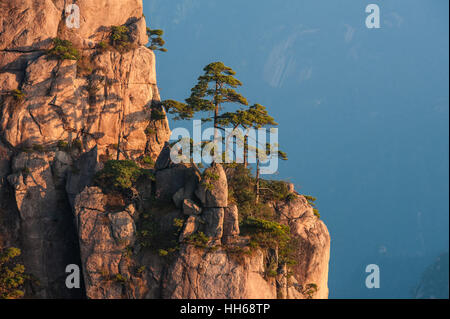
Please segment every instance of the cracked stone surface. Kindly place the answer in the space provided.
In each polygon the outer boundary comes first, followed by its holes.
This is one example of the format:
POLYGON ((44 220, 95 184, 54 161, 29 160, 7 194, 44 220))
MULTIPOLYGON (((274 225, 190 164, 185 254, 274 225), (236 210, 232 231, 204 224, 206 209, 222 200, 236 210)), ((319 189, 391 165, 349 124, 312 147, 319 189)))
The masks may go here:
POLYGON ((312 282, 319 288, 313 298, 328 298, 327 286, 330 239, 326 225, 314 215, 313 209, 303 196, 297 195, 293 200, 273 203, 272 208, 281 223, 288 225, 298 240, 296 264, 289 272, 281 267, 275 279, 265 275, 269 263, 279 259, 274 249, 256 249, 252 253, 237 255, 230 251, 230 243, 238 250, 248 246, 249 238, 239 235, 239 214, 237 206, 228 202, 228 184, 224 168, 219 164, 213 164, 201 177, 199 171, 188 165, 176 165, 170 161, 169 137, 170 131, 167 119, 151 119, 151 108, 159 107, 160 97, 157 84, 155 54, 145 47, 147 40, 145 18, 142 13, 142 0, 77 0, 83 22, 80 29, 66 29, 64 6, 73 2, 64 0, 0 1, 0 247, 16 246, 21 248, 23 262, 27 271, 39 279, 41 285, 27 292, 27 297, 36 298, 242 298, 307 298, 300 288, 312 282), (93 185, 93 177, 107 159, 137 159, 145 155, 157 160, 154 172, 156 181, 135 187, 136 197, 129 201, 119 198, 120 205, 110 205, 110 195, 93 185), (148 213, 155 198, 168 204, 150 213, 162 214, 162 227, 171 230, 176 219, 185 223, 174 239, 177 248, 170 257, 158 252, 160 238, 153 238, 151 249, 145 248, 139 240, 138 226, 141 214, 148 213), (94 49, 99 42, 108 41, 110 26, 127 25, 130 31, 130 50, 126 52, 94 49), (50 59, 45 55, 55 37, 71 41, 83 57, 79 61, 50 59), (84 290, 68 290, 65 286, 65 267, 69 264, 82 265, 84 290), (186 237, 201 231, 211 237, 205 249, 185 242, 186 237), (19 90, 25 96, 21 99, 13 96, 12 90, 19 90))

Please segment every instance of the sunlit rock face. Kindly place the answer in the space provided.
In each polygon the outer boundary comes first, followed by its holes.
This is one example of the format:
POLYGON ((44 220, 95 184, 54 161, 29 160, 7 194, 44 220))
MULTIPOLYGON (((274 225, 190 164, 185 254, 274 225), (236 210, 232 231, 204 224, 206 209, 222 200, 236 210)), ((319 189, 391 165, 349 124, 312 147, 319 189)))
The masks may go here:
MULTIPOLYGON (((92 298, 182 298, 206 299, 210 298, 289 299, 328 298, 328 272, 330 237, 325 224, 316 216, 306 198, 293 192, 290 200, 274 201, 271 206, 278 222, 289 226, 292 236, 296 239, 294 249, 295 266, 288 266, 281 261, 277 247, 257 248, 249 251, 249 237, 239 233, 239 211, 236 204, 224 201, 223 192, 214 192, 212 186, 208 187, 207 202, 201 192, 191 193, 183 191, 194 183, 201 187, 211 181, 212 171, 217 172, 217 178, 212 179, 218 190, 228 182, 221 164, 216 164, 199 178, 197 174, 184 174, 194 168, 183 166, 161 166, 159 172, 174 172, 162 175, 156 171, 156 179, 162 179, 171 185, 175 184, 180 190, 175 192, 175 187, 169 187, 176 196, 162 196, 147 210, 140 210, 141 205, 138 201, 130 205, 125 202, 114 210, 108 209, 109 196, 97 187, 87 187, 75 199, 75 212, 85 279, 87 297, 92 298), (144 231, 154 233, 146 242, 140 240, 144 231), (142 221, 148 220, 152 215, 152 227, 142 228, 142 221), (180 221, 184 221, 178 230, 172 226, 180 221), (170 240, 172 251, 163 245, 170 240), (275 274, 269 275, 268 269, 276 269, 275 274), (183 204, 176 206, 184 196, 183 204), (215 203, 216 207, 209 207, 211 203, 215 203), (174 237, 174 232, 179 233, 178 237, 174 237), (118 277, 123 281, 113 280, 118 277)), ((136 198, 148 198, 154 193, 151 187, 138 188, 142 190, 136 198)))
POLYGON ((32 1, 8 2, 1 3, 0 30, 0 89, 2 93, 2 116, 0 120, 0 129, 4 142, 14 147, 37 144, 52 145, 61 140, 80 139, 84 151, 97 145, 100 154, 113 154, 118 143, 123 152, 120 156, 138 157, 146 151, 156 158, 170 134, 167 120, 150 121, 150 107, 160 100, 156 79, 155 54, 143 46, 147 41, 145 19, 142 14, 142 1, 112 1, 77 1, 82 22, 79 29, 66 27, 63 5, 65 1, 44 1, 36 3, 32 1), (99 42, 109 43, 110 26, 118 26, 124 24, 130 29, 130 51, 120 52, 113 50, 95 50, 99 42), (81 56, 81 61, 49 59, 45 53, 52 45, 52 38, 69 39, 81 56), (17 89, 25 96, 20 103, 7 93, 17 89))
POLYGON ((40 284, 29 291, 32 296, 48 298, 80 297, 84 294, 68 290, 64 285, 65 266, 72 263, 80 264, 79 246, 71 207, 78 192, 92 180, 92 174, 101 167, 101 160, 121 158, 135 159, 145 155, 155 160, 170 135, 167 119, 151 120, 151 107, 160 100, 156 79, 155 54, 144 46, 147 41, 145 19, 142 14, 142 0, 75 1, 80 9, 80 29, 67 29, 65 7, 69 1, 31 1, 1 1, 0 6, 0 182, 0 246, 21 246, 23 259, 28 270, 39 279, 40 284), (113 49, 101 51, 94 49, 100 41, 108 44, 111 26, 126 25, 130 31, 130 49, 123 53, 113 49), (45 52, 53 46, 53 38, 70 40, 81 56, 79 61, 50 59, 45 52), (83 154, 95 148, 96 154, 89 167, 79 162, 91 159, 83 154), (22 97, 12 95, 15 89, 21 93, 22 97), (80 176, 73 173, 81 169, 80 176))
POLYGON ((195 166, 171 163, 169 143, 170 131, 164 112, 160 109, 155 67, 155 53, 144 46, 148 40, 141 0, 76 0, 80 13, 80 29, 67 28, 66 18, 72 14, 63 10, 71 1, 56 0, 26 1, 1 1, 0 7, 0 247, 20 246, 25 267, 40 283, 31 283, 26 290, 27 297, 50 298, 253 298, 328 298, 327 285, 330 239, 326 225, 315 216, 307 200, 291 189, 293 200, 273 202, 271 208, 279 223, 290 226, 293 237, 297 238, 296 265, 288 269, 280 262, 276 248, 259 248, 247 254, 237 254, 229 249, 239 250, 249 246, 249 238, 240 233, 239 209, 229 198, 227 174, 220 164, 214 164, 202 174, 195 166), (126 196, 108 192, 94 185, 94 178, 108 160, 140 160, 144 156, 157 163, 149 174, 154 177, 138 181, 126 196), (53 38, 68 39, 79 52, 80 60, 60 60, 49 58, 46 51, 53 47, 53 38), (126 50, 99 47, 100 43, 109 44, 111 26, 127 25, 129 44, 126 50), (79 265, 82 271, 82 288, 70 290, 65 285, 65 267, 70 264, 79 265), (150 210, 159 218, 150 229, 158 234, 146 247, 143 242, 142 224, 150 210), (159 242, 174 234, 174 226, 178 232, 173 240, 174 250, 158 249, 159 242), (277 275, 267 275, 268 267, 277 266, 277 275), (313 283, 316 288, 312 294, 304 288, 313 283), (153 117, 151 111, 157 107, 160 116, 153 117))

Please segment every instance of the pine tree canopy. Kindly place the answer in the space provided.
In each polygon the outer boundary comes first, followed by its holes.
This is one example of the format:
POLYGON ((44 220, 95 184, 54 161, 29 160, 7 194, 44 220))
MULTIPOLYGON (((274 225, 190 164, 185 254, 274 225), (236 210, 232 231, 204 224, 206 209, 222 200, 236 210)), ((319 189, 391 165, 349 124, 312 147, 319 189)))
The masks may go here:
POLYGON ((194 110, 187 105, 187 104, 173 100, 166 100, 162 102, 162 106, 164 107, 167 112, 167 113, 176 115, 173 120, 185 120, 192 119, 194 115, 194 110))
MULTIPOLYGON (((277 153, 278 158, 285 161, 289 159, 288 158, 287 153, 284 152, 280 150, 278 150, 277 153)), ((266 152, 267 156, 271 155, 274 145, 267 143, 266 146, 266 152)))
POLYGON ((153 29, 147 28, 147 32, 149 36, 151 36, 155 35, 160 37, 161 36, 164 34, 164 31, 159 29, 151 30, 153 29))
POLYGON ((152 50, 158 50, 163 52, 167 52, 167 49, 163 48, 165 44, 165 42, 162 38, 163 34, 164 34, 163 30, 157 29, 153 30, 147 27, 147 34, 151 43, 149 47, 148 48, 152 50))
POLYGON ((274 119, 268 113, 265 107, 259 104, 255 104, 244 110, 238 110, 235 112, 228 112, 221 115, 218 119, 218 123, 222 126, 226 126, 230 125, 236 128, 240 126, 245 129, 253 127, 257 129, 266 126, 271 125, 275 126, 279 124, 274 121, 274 119))
MULTIPOLYGON (((260 104, 255 104, 249 107, 247 99, 234 90, 243 84, 235 77, 235 72, 231 68, 226 66, 221 62, 213 62, 204 67, 204 74, 198 77, 197 83, 191 90, 191 95, 186 99, 184 103, 173 100, 166 100, 162 102, 162 106, 166 109, 167 113, 175 115, 174 120, 187 120, 192 119, 197 112, 213 112, 213 115, 202 119, 204 121, 214 121, 214 125, 215 129, 224 129, 231 126, 234 129, 240 127, 246 130, 250 128, 257 129, 268 126, 278 126, 273 117, 269 115, 266 107, 260 104), (220 114, 224 103, 232 103, 247 107, 232 112, 227 112, 220 114)), ((270 152, 271 146, 269 145, 264 149, 260 146, 256 146, 257 152, 267 157, 275 155, 270 152)), ((283 160, 287 160, 287 154, 281 151, 277 151, 277 156, 283 160)), ((247 143, 248 136, 243 136, 241 142, 247 148, 251 147, 247 143)), ((227 138, 222 138, 222 143, 228 144, 227 138)), ((202 141, 202 149, 204 145, 208 141, 202 141)), ((215 138, 219 138, 215 133, 215 138)), ((237 143, 238 139, 233 142, 237 143)))
MULTIPOLYGON (((181 120, 192 119, 197 112, 214 112, 215 115, 201 119, 206 122, 213 121, 217 126, 219 118, 219 111, 221 111, 224 103, 233 103, 241 105, 248 106, 247 99, 233 89, 243 85, 240 81, 233 76, 236 74, 231 68, 226 66, 221 62, 213 62, 204 67, 204 74, 199 77, 196 85, 191 90, 191 95, 185 101, 186 103, 170 100, 163 101, 162 104, 168 113, 176 115, 175 120, 181 120)), ((223 123, 227 122, 224 118, 223 123)))
MULTIPOLYGON (((215 111, 218 107, 220 111, 222 103, 235 103, 247 106, 248 103, 245 97, 235 91, 234 89, 243 84, 234 77, 235 73, 232 69, 226 66, 221 62, 215 62, 208 65, 204 68, 204 74, 198 78, 198 83, 191 90, 191 96, 185 102, 197 112, 215 111)), ((212 119, 204 119, 208 121, 212 119)))
POLYGON ((284 152, 279 150, 278 153, 278 157, 283 160, 288 160, 287 153, 284 152))

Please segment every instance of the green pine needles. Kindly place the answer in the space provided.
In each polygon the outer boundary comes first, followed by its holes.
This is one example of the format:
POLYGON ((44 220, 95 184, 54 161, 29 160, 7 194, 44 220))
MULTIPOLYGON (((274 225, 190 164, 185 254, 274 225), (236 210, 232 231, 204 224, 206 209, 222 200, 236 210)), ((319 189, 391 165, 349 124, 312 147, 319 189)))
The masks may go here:
POLYGON ((234 90, 243 84, 233 76, 236 74, 231 68, 226 66, 221 62, 215 62, 207 65, 204 69, 204 74, 199 77, 196 85, 191 90, 191 94, 184 103, 172 100, 167 100, 162 103, 168 113, 176 115, 175 119, 180 120, 192 119, 197 112, 212 112, 214 115, 201 119, 204 121, 213 121, 215 129, 219 127, 219 120, 220 112, 223 108, 225 103, 232 103, 244 106, 249 106, 246 98, 234 90))
POLYGON ((149 38, 150 44, 148 48, 154 51, 158 50, 159 51, 163 52, 167 52, 167 49, 162 47, 166 44, 162 37, 164 33, 164 31, 159 29, 154 29, 147 28, 147 34, 149 38))
POLYGON ((125 52, 131 49, 132 48, 132 44, 129 27, 125 26, 113 26, 111 27, 110 38, 110 43, 112 47, 113 47, 120 52, 125 52))
POLYGON ((94 179, 94 183, 101 188, 106 191, 116 191, 123 192, 132 188, 140 176, 147 176, 150 180, 152 177, 146 170, 139 167, 134 161, 128 160, 108 160, 105 164, 103 169, 97 173, 94 179))
POLYGON ((53 48, 52 48, 46 52, 49 58, 51 58, 59 60, 79 60, 81 56, 79 52, 73 45, 70 41, 57 38, 53 39, 53 48))
MULTIPOLYGON (((213 62, 204 67, 204 74, 198 77, 197 83, 191 90, 191 95, 183 102, 169 99, 162 102, 162 105, 165 109, 167 113, 174 115, 174 120, 190 120, 198 113, 203 114, 202 121, 207 122, 212 122, 215 130, 224 130, 224 127, 241 128, 245 130, 258 128, 278 126, 273 117, 269 115, 266 107, 260 104, 254 104, 250 106, 247 100, 244 96, 237 92, 237 88, 242 87, 242 82, 235 77, 236 73, 233 69, 227 66, 222 62, 213 62), (223 112, 229 105, 233 105, 237 110, 233 111, 223 112)), ((287 159, 286 154, 282 152, 277 155, 283 155, 281 159, 287 159)), ((248 141, 244 139, 244 147, 247 147, 248 141)), ((263 145, 257 148, 262 149, 267 145, 263 145)), ((247 165, 246 158, 244 158, 245 165, 247 165)))

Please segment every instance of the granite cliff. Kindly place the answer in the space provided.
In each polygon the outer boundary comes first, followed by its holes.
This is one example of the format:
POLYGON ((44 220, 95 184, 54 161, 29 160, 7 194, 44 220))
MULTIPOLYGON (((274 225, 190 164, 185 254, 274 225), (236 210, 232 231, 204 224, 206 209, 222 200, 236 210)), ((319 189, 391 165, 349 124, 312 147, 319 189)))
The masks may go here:
POLYGON ((170 130, 160 99, 156 79, 154 52, 145 47, 148 39, 141 0, 72 1, 80 7, 81 18, 80 29, 67 29, 65 8, 71 1, 53 0, 0 1, 0 248, 19 246, 23 265, 36 281, 26 285, 26 297, 40 298, 328 298, 327 285, 330 239, 326 226, 316 215, 307 198, 295 192, 292 185, 283 183, 283 192, 289 195, 266 201, 264 208, 274 221, 264 225, 256 218, 252 224, 242 224, 243 210, 233 194, 239 190, 234 183, 239 172, 236 168, 215 164, 201 173, 194 165, 173 164, 170 160, 170 130), (70 264, 81 265, 83 277, 82 289, 67 289, 65 268, 70 264), (267 229, 286 241, 286 249, 264 243, 279 237, 267 237, 261 229, 267 229), (115 185, 113 173, 130 172, 130 185, 115 185), (111 40, 114 30, 126 36, 118 43, 111 40))

